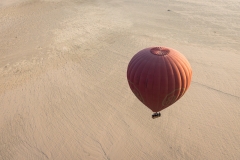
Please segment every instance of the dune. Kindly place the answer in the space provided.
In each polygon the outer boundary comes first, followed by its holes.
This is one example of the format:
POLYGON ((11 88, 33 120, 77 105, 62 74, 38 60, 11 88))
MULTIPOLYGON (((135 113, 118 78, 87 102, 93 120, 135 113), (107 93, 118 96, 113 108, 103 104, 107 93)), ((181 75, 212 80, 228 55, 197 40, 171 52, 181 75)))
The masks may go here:
POLYGON ((206 1, 180 0, 172 2, 165 0, 157 1, 131 0, 94 0, 90 1, 78 0, 1 0, 0 6, 0 160, 43 160, 47 159, 58 160, 70 159, 75 160, 110 159, 114 160, 141 159, 150 159, 154 160, 165 159, 240 159, 240 111, 239 107, 240 101, 240 56, 239 52, 240 34, 240 5, 237 0, 223 1, 206 1), (152 112, 137 99, 131 91, 127 83, 126 72, 128 64, 133 55, 141 49, 153 46, 165 46, 173 48, 184 54, 189 61, 193 71, 192 83, 185 95, 176 103, 160 112, 163 116, 153 120, 151 116, 152 112))

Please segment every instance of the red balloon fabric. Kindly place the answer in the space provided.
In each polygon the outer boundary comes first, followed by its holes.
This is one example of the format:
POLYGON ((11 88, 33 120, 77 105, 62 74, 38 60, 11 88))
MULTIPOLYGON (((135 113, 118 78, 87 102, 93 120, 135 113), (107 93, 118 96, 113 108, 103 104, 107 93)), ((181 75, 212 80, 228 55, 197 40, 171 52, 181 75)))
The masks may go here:
POLYGON ((129 85, 132 91, 138 99, 150 109, 154 112, 160 111, 166 108, 174 103, 183 96, 187 89, 189 88, 192 76, 192 70, 190 65, 187 59, 179 52, 173 49, 166 47, 150 47, 142 50, 135 54, 129 63, 127 71, 127 77, 129 85))

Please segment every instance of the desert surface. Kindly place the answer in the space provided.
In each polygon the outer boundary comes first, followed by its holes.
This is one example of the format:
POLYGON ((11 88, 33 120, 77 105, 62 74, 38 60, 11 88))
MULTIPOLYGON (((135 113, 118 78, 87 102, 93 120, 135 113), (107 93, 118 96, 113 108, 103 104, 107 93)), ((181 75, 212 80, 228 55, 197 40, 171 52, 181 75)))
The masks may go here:
POLYGON ((197 2, 193 0, 163 0, 157 1, 151 0, 14 0, 0 0, 0 160, 7 160, 131 160, 175 160, 179 159, 188 160, 226 160, 240 159, 240 33, 240 2, 236 0, 222 1, 204 0, 197 2), (191 86, 182 98, 171 106, 161 111, 162 117, 153 120, 151 116, 152 112, 137 99, 129 88, 126 76, 127 66, 134 54, 143 49, 152 46, 165 46, 173 48, 185 55, 192 67, 193 73, 191 86))

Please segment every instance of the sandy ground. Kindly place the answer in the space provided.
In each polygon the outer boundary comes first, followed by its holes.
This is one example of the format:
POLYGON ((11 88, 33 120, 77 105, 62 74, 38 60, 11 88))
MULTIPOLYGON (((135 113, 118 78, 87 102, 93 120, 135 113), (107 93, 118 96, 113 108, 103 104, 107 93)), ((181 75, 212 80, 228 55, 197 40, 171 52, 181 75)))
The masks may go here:
POLYGON ((151 0, 88 0, 1 0, 0 5, 0 160, 7 160, 78 160, 107 159, 116 160, 141 159, 145 160, 174 159, 214 160, 219 159, 240 159, 240 53, 240 3, 236 0, 225 1, 221 0, 215 1, 204 0, 197 2, 190 0, 159 1, 151 0), (134 54, 140 50, 152 46, 166 46, 176 49, 185 55, 191 64, 193 71, 193 79, 189 90, 177 103, 162 111, 162 117, 154 120, 150 119, 152 112, 137 100, 129 88, 126 77, 126 72, 128 63, 134 54))

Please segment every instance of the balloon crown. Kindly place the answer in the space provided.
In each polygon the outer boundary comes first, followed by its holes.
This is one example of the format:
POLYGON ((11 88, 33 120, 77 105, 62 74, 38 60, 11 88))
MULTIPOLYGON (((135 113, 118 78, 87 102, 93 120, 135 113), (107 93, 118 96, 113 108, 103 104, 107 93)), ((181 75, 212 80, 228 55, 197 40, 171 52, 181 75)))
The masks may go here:
POLYGON ((155 47, 151 49, 150 52, 155 55, 162 56, 169 54, 170 50, 168 48, 162 47, 155 47))

